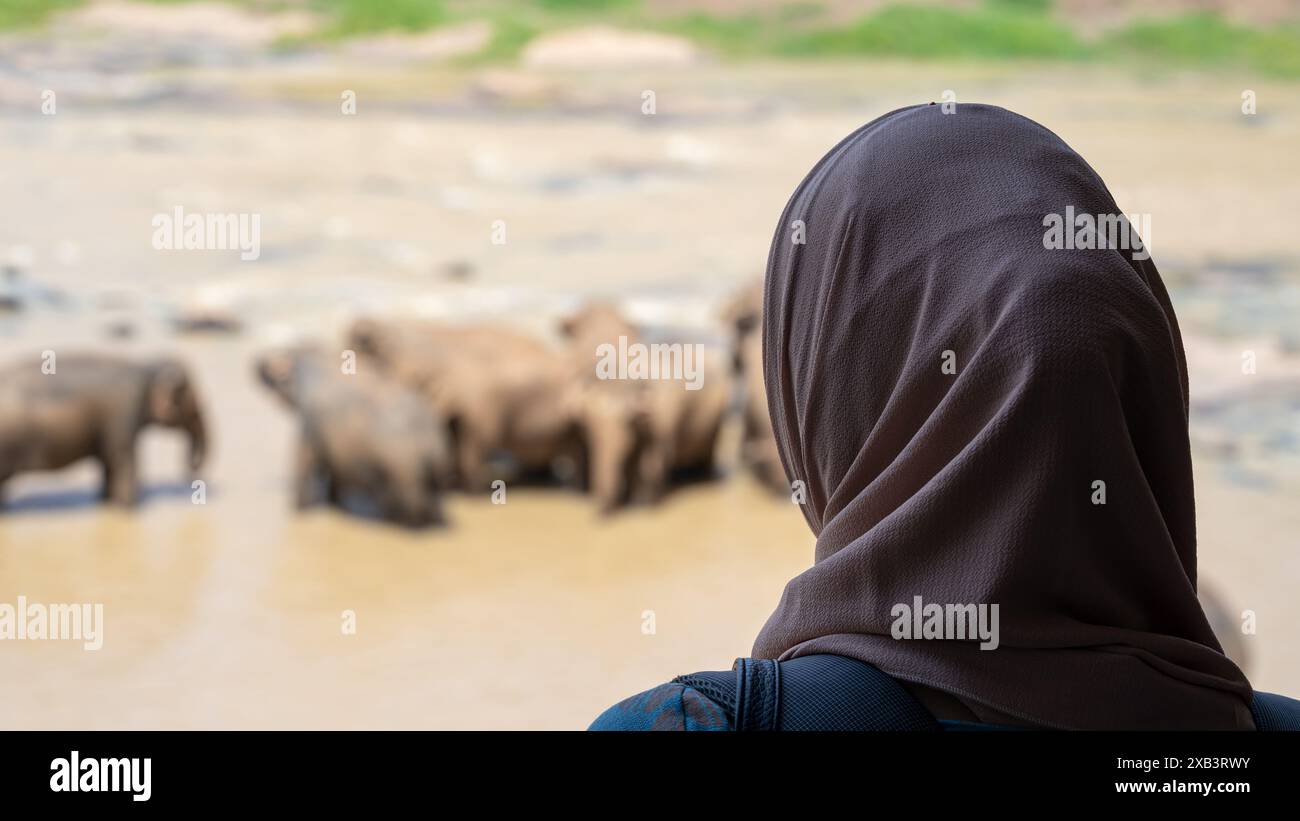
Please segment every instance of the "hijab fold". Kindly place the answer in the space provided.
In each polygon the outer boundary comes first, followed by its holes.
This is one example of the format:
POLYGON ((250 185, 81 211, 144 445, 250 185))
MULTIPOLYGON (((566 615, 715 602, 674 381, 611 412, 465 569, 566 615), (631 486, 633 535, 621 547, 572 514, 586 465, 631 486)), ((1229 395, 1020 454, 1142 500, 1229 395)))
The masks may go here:
POLYGON ((769 406, 785 470, 806 494, 802 509, 817 539, 814 566, 792 580, 754 645, 753 655, 772 659, 830 652, 861 659, 902 680, 925 685, 1038 725, 1065 728, 1250 728, 1250 684, 1221 651, 1197 599, 1195 526, 1187 418, 1187 366, 1174 312, 1155 265, 1140 250, 1047 248, 1045 220, 1052 214, 1120 215, 1119 208, 1096 173, 1055 134, 997 106, 961 104, 948 114, 933 104, 894 111, 853 132, 814 167, 788 203, 773 241, 765 280, 764 364, 769 406), (894 639, 894 607, 919 597, 929 605, 998 604, 999 647, 981 651, 978 640, 894 639))

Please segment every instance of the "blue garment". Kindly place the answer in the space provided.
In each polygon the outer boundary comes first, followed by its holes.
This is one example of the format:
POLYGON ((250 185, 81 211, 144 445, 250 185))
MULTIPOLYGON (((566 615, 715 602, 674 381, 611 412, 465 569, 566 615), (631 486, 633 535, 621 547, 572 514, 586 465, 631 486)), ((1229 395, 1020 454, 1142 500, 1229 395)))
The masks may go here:
POLYGON ((628 698, 609 708, 596 719, 588 729, 592 731, 647 731, 651 730, 722 731, 732 730, 732 722, 722 707, 692 688, 681 684, 668 683, 628 698))
MULTIPOLYGON (((868 664, 841 656, 810 655, 783 662, 740 658, 731 672, 711 671, 686 675, 622 701, 603 712, 589 727, 589 731, 686 730, 690 731, 769 730, 812 730, 887 731, 910 730, 977 731, 1015 730, 1019 728, 965 721, 935 720, 896 680, 868 664)), ((1300 730, 1300 701, 1275 694, 1255 692, 1251 710, 1258 730, 1300 730)))
POLYGON ((846 730, 850 731, 939 730, 942 726, 897 681, 867 663, 836 655, 812 655, 781 662, 759 659, 738 659, 731 672, 703 672, 684 676, 616 704, 596 719, 590 730, 687 729, 730 730, 846 730))
POLYGON ((1251 712, 1258 730, 1267 731, 1300 731, 1300 701, 1280 695, 1256 691, 1251 706, 1251 712))
MULTIPOLYGON (((730 731, 734 729, 733 721, 725 712, 709 713, 707 719, 699 705, 703 702, 712 704, 707 698, 693 688, 669 682, 615 704, 601 713, 589 727, 587 731, 730 731)), ((966 721, 938 720, 938 726, 945 731, 1015 731, 1020 729, 966 721)))

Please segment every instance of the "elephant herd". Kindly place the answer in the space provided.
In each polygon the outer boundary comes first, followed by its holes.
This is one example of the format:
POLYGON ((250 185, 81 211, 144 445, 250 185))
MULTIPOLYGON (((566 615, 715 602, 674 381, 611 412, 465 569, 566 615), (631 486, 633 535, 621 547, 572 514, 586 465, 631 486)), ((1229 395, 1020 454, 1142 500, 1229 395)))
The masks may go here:
MULTIPOLYGON (((714 475, 720 431, 729 414, 738 407, 743 424, 740 462, 775 492, 788 491, 768 420, 761 370, 761 288, 746 288, 725 306, 722 319, 732 332, 730 362, 709 354, 703 363, 707 377, 688 391, 679 380, 599 379, 594 354, 602 345, 641 340, 644 333, 607 302, 590 302, 558 324, 558 345, 506 326, 450 324, 424 320, 360 318, 347 327, 341 346, 301 344, 262 352, 255 362, 256 377, 295 416, 299 429, 293 464, 292 493, 299 509, 326 503, 350 509, 365 508, 374 516, 412 528, 446 523, 443 500, 448 491, 488 492, 502 479, 540 478, 564 483, 586 492, 602 513, 658 501, 680 477, 714 475)), ((103 356, 64 356, 50 369, 34 359, 0 370, 0 502, 5 481, 20 472, 57 469, 87 457, 98 459, 104 467, 103 498, 118 504, 132 505, 139 497, 134 440, 150 424, 178 428, 190 435, 190 469, 199 471, 208 442, 200 400, 185 367, 176 361, 134 362, 103 356)))

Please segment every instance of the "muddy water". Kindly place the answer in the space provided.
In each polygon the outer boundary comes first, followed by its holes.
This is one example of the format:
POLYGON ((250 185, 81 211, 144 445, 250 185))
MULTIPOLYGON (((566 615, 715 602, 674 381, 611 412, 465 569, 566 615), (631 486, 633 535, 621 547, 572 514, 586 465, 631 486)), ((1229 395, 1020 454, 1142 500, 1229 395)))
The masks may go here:
POLYGON ((95 505, 96 471, 87 467, 62 475, 19 479, 0 531, 1 602, 100 602, 105 608, 104 648, 85 653, 76 642, 6 642, 0 645, 7 672, 0 724, 12 727, 575 727, 600 704, 683 665, 705 667, 743 654, 784 581, 811 556, 811 539, 797 510, 743 478, 682 488, 661 507, 601 520, 583 498, 556 488, 508 488, 505 505, 460 496, 450 503, 451 529, 416 533, 323 510, 297 516, 290 510, 288 469, 296 429, 250 377, 241 345, 203 344, 187 348, 213 415, 216 452, 209 471, 206 505, 194 505, 182 473, 183 441, 163 432, 144 439, 147 502, 134 514, 95 505), (356 634, 344 634, 344 611, 355 612, 356 634))
MULTIPOLYGON (((580 725, 597 704, 682 666, 706 667, 743 653, 783 582, 809 555, 811 541, 797 512, 744 480, 690 488, 673 495, 660 512, 635 512, 604 522, 578 497, 553 489, 510 489, 504 505, 463 497, 449 506, 454 528, 417 535, 326 511, 289 515, 286 468, 292 432, 253 396, 234 389, 215 405, 246 403, 266 416, 237 439, 226 429, 206 506, 194 507, 187 498, 154 497, 138 515, 78 507, 54 512, 23 510, 7 518, 0 534, 0 578, 30 601, 96 601, 105 604, 105 649, 92 653, 46 641, 4 645, 8 683, 0 719, 6 726, 357 727, 570 727, 580 725), (355 612, 356 633, 344 635, 342 614, 355 612)), ((160 442, 150 449, 154 475, 166 475, 180 451, 160 442)))
POLYGON ((796 509, 740 476, 678 490, 660 507, 600 521, 582 499, 559 490, 511 488, 505 506, 460 496, 450 504, 453 528, 419 535, 325 511, 295 515, 288 502, 291 421, 251 379, 250 358, 261 345, 301 334, 327 339, 356 312, 404 310, 436 316, 488 316, 541 331, 585 294, 618 295, 642 321, 714 339, 717 301, 760 269, 772 223, 801 173, 847 130, 878 113, 956 85, 962 96, 1007 104, 1053 126, 1096 164, 1128 210, 1153 213, 1155 254, 1189 317, 1194 399, 1213 385, 1216 398, 1270 415, 1258 423, 1193 410, 1205 448, 1197 453, 1202 574, 1234 608, 1255 610, 1260 632, 1247 640, 1257 687, 1300 693, 1295 583, 1300 577, 1294 443, 1271 439, 1250 462, 1252 482, 1235 481, 1233 448, 1259 430, 1294 430, 1295 407, 1284 402, 1250 404, 1237 353, 1254 346, 1277 383, 1295 387, 1296 359, 1278 343, 1288 329, 1240 321, 1244 308, 1195 287, 1207 270, 1221 293, 1223 260, 1270 260, 1272 305, 1300 282, 1290 218, 1300 181, 1300 100, 1290 87, 1261 89, 1261 120, 1242 125, 1236 79, 1141 81, 1116 76, 902 68, 887 65, 792 71, 715 68, 688 76, 655 77, 663 118, 653 123, 615 108, 628 89, 636 102, 647 78, 552 78, 584 106, 563 115, 466 107, 455 90, 473 78, 404 77, 386 104, 350 121, 313 110, 313 100, 335 107, 334 79, 244 78, 215 95, 225 109, 105 109, 7 121, 0 147, 5 198, 0 206, 0 252, 22 245, 32 278, 65 297, 0 321, 3 353, 89 348, 182 355, 192 366, 210 410, 215 441, 206 505, 193 505, 181 475, 182 443, 160 432, 143 442, 148 501, 133 514, 96 506, 93 469, 25 478, 12 486, 13 505, 0 519, 0 601, 104 603, 105 648, 94 653, 60 642, 0 642, 0 727, 579 727, 616 698, 683 671, 723 666, 746 651, 788 577, 811 561, 812 539, 796 509), (264 215, 262 259, 241 265, 232 254, 153 252, 149 218, 180 203, 195 211, 255 211, 264 215), (238 336, 178 337, 168 330, 167 314, 189 304, 233 311, 247 323, 238 336), (427 81, 449 95, 444 108, 410 96, 427 81), (507 220, 507 245, 488 243, 492 220, 507 220), (468 283, 445 277, 448 262, 473 268, 468 283), (108 324, 130 324, 133 339, 109 339, 108 324), (356 635, 343 634, 344 610, 356 613, 356 635))

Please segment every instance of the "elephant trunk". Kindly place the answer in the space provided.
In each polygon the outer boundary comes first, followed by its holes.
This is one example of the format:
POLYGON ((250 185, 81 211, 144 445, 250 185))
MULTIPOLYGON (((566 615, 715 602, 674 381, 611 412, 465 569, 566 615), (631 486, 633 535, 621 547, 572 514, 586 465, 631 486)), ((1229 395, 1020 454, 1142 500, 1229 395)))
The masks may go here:
MULTIPOLYGON (((629 495, 628 478, 628 468, 633 456, 633 443, 630 436, 625 430, 601 430, 593 437, 588 450, 588 468, 591 493, 601 514, 612 514, 626 502, 629 495)), ((611 427, 607 421, 605 427, 611 427)))

